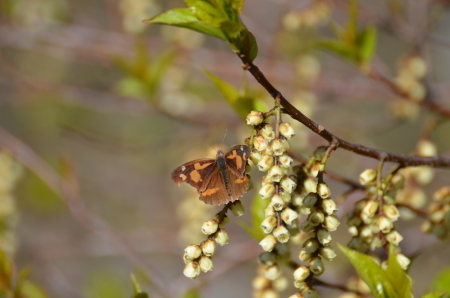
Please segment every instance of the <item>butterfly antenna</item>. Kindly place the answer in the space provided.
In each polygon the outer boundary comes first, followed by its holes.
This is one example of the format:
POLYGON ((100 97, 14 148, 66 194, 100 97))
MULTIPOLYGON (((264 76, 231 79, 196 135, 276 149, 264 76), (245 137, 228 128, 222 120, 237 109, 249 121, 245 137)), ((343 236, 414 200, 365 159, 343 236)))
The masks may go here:
POLYGON ((229 129, 226 129, 222 142, 220 146, 220 149, 223 149, 222 146, 224 142, 225 136, 226 138, 227 130, 229 129))

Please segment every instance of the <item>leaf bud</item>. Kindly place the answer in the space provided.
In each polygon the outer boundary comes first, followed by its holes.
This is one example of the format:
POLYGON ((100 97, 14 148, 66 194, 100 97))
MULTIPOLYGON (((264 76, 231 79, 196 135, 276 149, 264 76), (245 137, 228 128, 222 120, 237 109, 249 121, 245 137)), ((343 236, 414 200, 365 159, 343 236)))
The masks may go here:
POLYGON ((332 261, 336 256, 336 254, 334 250, 329 246, 325 246, 320 248, 319 253, 323 258, 329 261, 332 261))
POLYGON ((273 207, 269 204, 265 209, 264 211, 265 213, 265 217, 271 216, 275 216, 276 214, 276 212, 273 207))
POLYGON ((386 216, 392 221, 394 222, 395 221, 400 217, 400 214, 397 208, 394 204, 386 204, 388 205, 383 205, 383 211, 386 216))
POLYGON ((331 195, 331 191, 327 184, 325 183, 319 183, 317 186, 317 192, 320 196, 321 198, 326 199, 331 195))
POLYGON ((310 208, 314 207, 318 200, 318 196, 317 193, 310 192, 303 200, 303 204, 301 204, 305 207, 310 208))
POLYGON ((218 222, 216 219, 212 219, 203 223, 201 230, 203 234, 208 235, 214 234, 217 231, 218 227, 218 222))
POLYGON ((267 235, 266 237, 259 242, 259 244, 263 249, 263 250, 267 252, 271 252, 275 246, 277 242, 277 241, 274 235, 267 235))
POLYGON ((326 214, 331 215, 337 211, 338 209, 336 204, 333 199, 329 198, 327 199, 322 200, 321 205, 321 206, 323 210, 326 214))
POLYGON ((313 212, 308 216, 308 221, 311 222, 312 225, 316 226, 322 223, 323 222, 325 217, 322 211, 321 210, 317 210, 313 212))
POLYGON ((275 137, 275 132, 273 128, 270 124, 265 124, 263 128, 259 130, 259 133, 268 141, 270 141, 274 139, 275 137))
POLYGON ((300 229, 307 233, 308 233, 314 229, 316 225, 313 225, 309 220, 305 220, 300 226, 300 229))
POLYGON ((186 247, 184 251, 184 254, 186 258, 192 260, 197 258, 201 256, 202 252, 202 250, 200 246, 198 245, 190 245, 186 247))
POLYGON ((194 279, 200 275, 201 271, 199 264, 196 262, 190 262, 185 265, 183 272, 184 275, 189 278, 194 279))
POLYGON ((287 122, 282 122, 284 123, 280 123, 279 128, 281 134, 287 139, 291 139, 295 134, 294 130, 291 125, 291 124, 287 122))
POLYGON ((256 165, 257 165, 259 161, 260 161, 262 157, 262 153, 259 151, 254 149, 254 151, 253 149, 250 155, 250 158, 253 164, 256 165))
MULTIPOLYGON (((290 283, 288 279, 284 276, 280 276, 280 277, 275 280, 274 280, 272 284, 275 291, 277 292, 281 292, 287 289, 288 288, 290 283)), ((276 297, 278 297, 278 293, 277 296, 273 296, 276 297)))
POLYGON ((308 177, 310 178, 305 179, 304 184, 303 186, 306 192, 311 193, 315 193, 317 188, 317 183, 314 178, 308 177))
POLYGON ((276 211, 280 211, 284 208, 285 204, 285 202, 281 196, 277 194, 275 194, 272 198, 270 203, 269 206, 274 207, 272 208, 276 211))
POLYGON ((294 280, 298 281, 302 281, 306 279, 310 274, 310 270, 307 265, 302 265, 295 270, 293 274, 294 276, 294 280))
POLYGON ((301 297, 304 298, 319 298, 319 296, 317 292, 313 287, 307 286, 301 290, 301 297))
POLYGON ((319 243, 315 238, 311 238, 307 240, 306 240, 303 245, 303 250, 307 253, 311 254, 315 252, 316 252, 319 247, 319 243))
POLYGON ((377 213, 379 205, 379 201, 369 200, 368 200, 362 211, 363 214, 368 217, 372 217, 377 213))
POLYGON ((288 207, 286 207, 281 213, 281 217, 284 222, 288 225, 291 225, 294 220, 298 218, 298 214, 297 212, 293 210, 288 207))
POLYGON ((237 216, 241 216, 245 213, 245 209, 241 201, 240 200, 236 200, 231 204, 230 209, 234 216, 239 217, 237 216))
POLYGON ((259 192, 259 195, 264 199, 270 198, 275 192, 275 185, 271 184, 273 183, 268 183, 263 185, 259 192))
POLYGON ((261 224, 261 227, 264 232, 265 233, 267 234, 272 232, 272 231, 275 227, 277 224, 277 218, 274 216, 269 216, 265 218, 261 224))
POLYGON ((259 111, 255 111, 253 110, 247 115, 246 120, 247 124, 250 125, 257 125, 261 124, 264 120, 264 114, 259 111))
POLYGON ((367 185, 375 181, 377 176, 377 171, 371 168, 368 168, 361 173, 359 177, 359 180, 362 185, 367 185))
POLYGON ((262 136, 260 135, 256 135, 253 140, 253 144, 255 149, 259 151, 263 151, 268 147, 268 143, 266 139, 262 136))
POLYGON ((206 256, 200 257, 199 264, 201 271, 205 272, 205 273, 214 269, 213 263, 210 257, 206 256))
POLYGON ((265 272, 265 277, 270 280, 274 280, 278 278, 280 276, 281 272, 281 271, 278 265, 275 264, 267 268, 267 270, 265 272))
POLYGON ((226 229, 222 228, 220 228, 218 232, 215 235, 215 237, 216 243, 222 246, 228 243, 229 239, 226 229))
POLYGON ((312 259, 311 259, 309 263, 309 265, 311 272, 318 276, 323 274, 325 267, 320 257, 316 257, 312 259))
POLYGON ((293 159, 289 156, 285 154, 284 154, 280 156, 279 155, 278 160, 280 165, 286 168, 288 168, 292 165, 293 161, 293 159))
POLYGON ((317 233, 317 238, 319 242, 323 245, 329 244, 331 242, 332 238, 328 230, 324 229, 319 229, 317 233))
POLYGON ((299 257, 300 261, 304 262, 310 260, 312 258, 312 254, 305 251, 305 249, 302 249, 299 254, 299 257))
POLYGON ((267 267, 276 264, 277 260, 277 255, 276 253, 264 252, 258 258, 259 262, 263 265, 267 267))
POLYGON ((390 242, 392 244, 396 246, 398 246, 401 241, 403 240, 403 238, 400 233, 399 233, 395 230, 393 230, 387 234, 386 235, 386 240, 390 242))
POLYGON ((270 147, 273 151, 273 153, 275 156, 279 156, 283 155, 286 150, 283 144, 283 140, 279 138, 275 139, 270 142, 270 147))
POLYGON ((278 165, 275 165, 268 170, 267 175, 272 182, 280 182, 286 173, 286 168, 284 168, 278 165))
POLYGON ((211 256, 215 253, 216 247, 216 242, 212 239, 207 239, 200 244, 203 254, 207 256, 211 256))
POLYGON ((262 290, 270 286, 270 280, 262 276, 257 276, 253 279, 252 284, 253 289, 258 290, 262 290))
POLYGON ((290 235, 288 230, 283 226, 278 226, 273 232, 273 236, 275 236, 278 242, 282 243, 286 243, 289 239, 290 235))
POLYGON ((285 177, 280 181, 280 185, 286 192, 291 193, 295 190, 296 186, 296 182, 293 180, 287 177, 285 177))
POLYGON ((257 166, 260 171, 267 171, 269 168, 273 166, 274 162, 274 157, 270 155, 263 155, 259 162, 258 162, 257 166))
POLYGON ((326 228, 330 231, 335 231, 340 224, 339 220, 333 215, 329 215, 325 217, 323 224, 324 227, 326 228))
POLYGON ((382 216, 378 218, 376 224, 377 226, 380 230, 382 232, 385 234, 389 232, 393 227, 393 224, 391 220, 384 216, 382 216))
POLYGON ((396 256, 397 261, 400 267, 404 270, 406 270, 411 262, 409 258, 404 255, 400 253, 397 253, 396 256))

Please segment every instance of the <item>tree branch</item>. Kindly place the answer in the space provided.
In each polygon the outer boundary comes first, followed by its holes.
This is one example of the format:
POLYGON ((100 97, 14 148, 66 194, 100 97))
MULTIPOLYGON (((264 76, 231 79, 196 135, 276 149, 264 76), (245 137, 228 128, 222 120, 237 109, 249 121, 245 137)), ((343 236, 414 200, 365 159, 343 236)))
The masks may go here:
POLYGON ((238 54, 239 57, 243 63, 243 69, 248 70, 253 76, 266 90, 274 98, 279 97, 281 105, 283 106, 287 114, 307 127, 312 131, 319 135, 330 143, 334 141, 337 142, 337 147, 365 156, 379 160, 383 157, 385 162, 391 162, 400 164, 402 166, 413 166, 426 165, 436 167, 450 168, 450 160, 442 157, 427 157, 409 156, 391 153, 384 151, 371 148, 362 145, 349 142, 334 135, 323 126, 316 123, 298 110, 269 82, 257 66, 244 55, 238 54))

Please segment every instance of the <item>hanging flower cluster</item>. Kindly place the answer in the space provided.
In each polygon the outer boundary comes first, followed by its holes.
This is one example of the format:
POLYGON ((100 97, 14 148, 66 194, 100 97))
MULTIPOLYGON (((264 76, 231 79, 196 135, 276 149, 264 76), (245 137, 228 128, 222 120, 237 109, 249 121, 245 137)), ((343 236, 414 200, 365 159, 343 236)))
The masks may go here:
POLYGON ((429 219, 424 222, 421 227, 422 231, 433 234, 437 237, 441 239, 445 239, 449 236, 450 228, 450 186, 445 186, 435 191, 433 196, 433 200, 428 209, 429 216, 428 214, 429 219))

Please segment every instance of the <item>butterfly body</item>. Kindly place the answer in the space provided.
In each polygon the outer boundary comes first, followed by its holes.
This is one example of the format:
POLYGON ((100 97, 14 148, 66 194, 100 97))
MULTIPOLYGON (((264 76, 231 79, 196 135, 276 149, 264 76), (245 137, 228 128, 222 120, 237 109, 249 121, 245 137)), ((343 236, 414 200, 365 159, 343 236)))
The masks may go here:
POLYGON ((248 146, 242 145, 232 147, 226 154, 221 150, 217 151, 216 159, 206 158, 188 162, 177 168, 172 172, 171 177, 179 186, 183 181, 196 188, 200 196, 199 198, 207 204, 225 204, 239 199, 248 189, 248 185, 249 181, 248 177, 245 173, 245 168, 250 152, 248 146))

